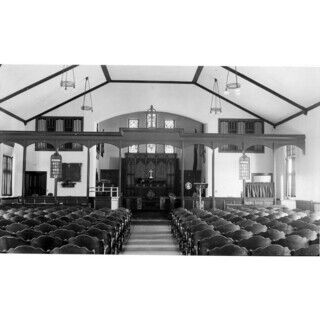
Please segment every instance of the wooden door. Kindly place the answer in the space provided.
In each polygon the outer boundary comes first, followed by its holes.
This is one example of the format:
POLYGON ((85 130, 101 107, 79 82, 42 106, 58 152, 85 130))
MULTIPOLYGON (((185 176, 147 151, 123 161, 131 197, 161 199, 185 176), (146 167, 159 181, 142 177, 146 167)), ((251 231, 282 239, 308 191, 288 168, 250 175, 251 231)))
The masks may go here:
POLYGON ((47 172, 29 171, 25 172, 25 186, 26 196, 30 196, 35 195, 41 196, 46 195, 47 185, 47 172))

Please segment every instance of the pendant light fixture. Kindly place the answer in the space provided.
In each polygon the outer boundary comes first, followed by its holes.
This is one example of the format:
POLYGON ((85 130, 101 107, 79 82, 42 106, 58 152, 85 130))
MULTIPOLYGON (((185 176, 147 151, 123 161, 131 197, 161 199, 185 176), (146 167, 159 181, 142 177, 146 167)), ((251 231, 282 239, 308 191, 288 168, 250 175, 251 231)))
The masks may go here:
MULTIPOLYGON (((210 113, 219 114, 217 113, 221 114, 222 112, 222 105, 220 97, 213 94, 212 93, 210 108, 210 113)), ((218 80, 215 77, 214 80, 213 87, 212 91, 220 95, 219 88, 218 80)))
MULTIPOLYGON (((237 74, 235 74, 235 78, 234 82, 230 81, 229 80, 229 74, 230 73, 228 70, 227 75, 225 89, 224 94, 229 96, 230 90, 234 90, 235 94, 237 95, 241 94, 240 93, 241 84, 239 83, 237 74)), ((237 71, 237 69, 235 66, 235 71, 237 71)))
POLYGON ((93 111, 92 97, 91 92, 87 93, 85 92, 88 90, 90 90, 90 86, 89 77, 86 77, 85 80, 84 92, 82 105, 81 110, 94 112, 93 111))
MULTIPOLYGON (((75 88, 75 76, 74 69, 67 71, 62 74, 61 77, 60 86, 66 90, 68 89, 66 88, 75 88)), ((64 69, 68 66, 64 65, 63 68, 64 69)))

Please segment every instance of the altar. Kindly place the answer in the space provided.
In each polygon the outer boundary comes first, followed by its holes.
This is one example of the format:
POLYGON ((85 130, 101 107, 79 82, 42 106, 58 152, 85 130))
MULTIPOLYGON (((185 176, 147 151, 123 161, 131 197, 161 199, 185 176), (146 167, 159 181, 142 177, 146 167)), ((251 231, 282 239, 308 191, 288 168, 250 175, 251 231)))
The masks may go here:
POLYGON ((138 210, 164 210, 165 206, 165 203, 169 201, 169 194, 172 193, 177 194, 179 191, 178 183, 180 178, 179 171, 178 159, 176 154, 155 154, 141 153, 135 154, 127 153, 122 162, 122 169, 124 173, 122 177, 123 191, 123 196, 127 199, 126 202, 130 208, 138 210))

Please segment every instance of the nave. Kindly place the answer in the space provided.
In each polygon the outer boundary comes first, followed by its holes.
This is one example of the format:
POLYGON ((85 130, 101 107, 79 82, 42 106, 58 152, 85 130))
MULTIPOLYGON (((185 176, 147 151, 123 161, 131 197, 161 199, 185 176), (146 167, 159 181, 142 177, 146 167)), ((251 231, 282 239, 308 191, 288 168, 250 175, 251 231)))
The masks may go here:
POLYGON ((178 244, 175 238, 174 239, 171 230, 170 223, 168 214, 156 212, 144 212, 133 217, 131 225, 131 234, 127 244, 123 248, 123 254, 128 255, 176 255, 181 254, 179 250, 178 244))

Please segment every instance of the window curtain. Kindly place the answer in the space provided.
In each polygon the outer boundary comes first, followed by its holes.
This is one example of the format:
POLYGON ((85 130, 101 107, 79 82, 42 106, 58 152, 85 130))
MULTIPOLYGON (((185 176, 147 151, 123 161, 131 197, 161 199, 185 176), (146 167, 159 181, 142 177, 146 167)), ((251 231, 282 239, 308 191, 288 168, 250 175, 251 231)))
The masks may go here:
POLYGON ((12 158, 8 156, 3 156, 3 161, 2 188, 2 195, 5 196, 11 196, 12 194, 12 158))
MULTIPOLYGON (((46 120, 44 119, 38 119, 37 126, 37 131, 39 132, 43 132, 47 131, 47 129, 46 120)), ((46 148, 46 143, 42 142, 38 142, 36 145, 36 149, 39 150, 45 150, 46 148)))
MULTIPOLYGON (((82 121, 79 119, 74 119, 73 122, 73 132, 81 132, 82 130, 82 121)), ((81 150, 82 147, 81 144, 77 143, 72 143, 72 149, 75 150, 81 150)))

